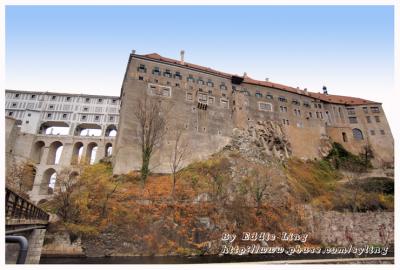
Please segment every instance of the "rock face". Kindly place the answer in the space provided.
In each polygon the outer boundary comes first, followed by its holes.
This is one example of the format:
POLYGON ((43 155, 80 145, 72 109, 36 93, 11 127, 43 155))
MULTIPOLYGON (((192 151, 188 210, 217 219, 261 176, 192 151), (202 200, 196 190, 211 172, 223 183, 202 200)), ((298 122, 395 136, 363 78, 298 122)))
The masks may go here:
POLYGON ((239 152, 248 158, 254 158, 260 160, 273 156, 282 160, 289 158, 291 156, 292 152, 290 143, 286 136, 281 124, 273 121, 258 121, 256 124, 252 125, 246 130, 234 129, 231 144, 227 146, 227 148, 239 150, 239 152))
POLYGON ((320 140, 320 145, 318 149, 321 157, 326 157, 330 152, 332 148, 332 145, 333 141, 328 137, 330 136, 325 135, 321 135, 320 140))

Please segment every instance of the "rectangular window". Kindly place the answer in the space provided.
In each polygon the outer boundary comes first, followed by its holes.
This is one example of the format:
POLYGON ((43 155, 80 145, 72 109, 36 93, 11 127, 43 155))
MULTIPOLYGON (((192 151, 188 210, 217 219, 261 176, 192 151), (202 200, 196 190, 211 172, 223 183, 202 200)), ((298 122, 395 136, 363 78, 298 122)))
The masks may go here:
POLYGON ((140 75, 138 79, 143 81, 145 79, 141 76, 140 75))
POLYGON ((221 90, 227 90, 227 88, 225 84, 221 84, 220 87, 221 90))
POLYGON ((273 96, 269 94, 265 96, 267 97, 265 98, 272 100, 273 98, 273 96))
POLYGON ((17 103, 12 103, 12 107, 17 107, 17 103))
POLYGON ((227 99, 222 99, 221 97, 220 102, 220 103, 222 107, 227 109, 228 107, 229 109, 229 103, 227 99))
POLYGON ((375 134, 375 130, 370 130, 371 135, 374 136, 375 134))
POLYGON ((292 100, 292 104, 295 105, 299 106, 300 104, 301 103, 297 100, 292 100))
POLYGON ((54 105, 50 105, 49 108, 49 109, 53 110, 54 109, 54 105))
POLYGON ((367 123, 371 123, 371 117, 370 116, 366 116, 367 123))
POLYGON ((210 87, 214 87, 214 83, 210 80, 207 81, 207 86, 210 87))
POLYGON ((380 130, 380 134, 383 135, 385 135, 385 131, 384 130, 380 130))
POLYGON ((8 116, 12 116, 14 112, 13 113, 12 111, 8 113, 8 116))
POLYGON ((272 105, 271 103, 259 102, 258 104, 259 106, 259 110, 264 111, 272 111, 272 105))
POLYGON ((200 85, 204 85, 204 81, 202 79, 198 79, 197 83, 200 85))
POLYGON ((63 114, 62 117, 64 119, 68 118, 67 117, 67 114, 63 114))
POLYGON ((355 114, 355 109, 353 108, 347 108, 347 111, 348 115, 355 115, 356 113, 355 114))
POLYGON ((380 111, 379 107, 370 107, 372 113, 379 113, 380 111))
POLYGON ((110 122, 113 122, 114 120, 114 116, 110 116, 109 119, 110 122))
POLYGON ((113 99, 112 102, 112 104, 116 104, 117 100, 115 99, 113 99))
POLYGON ((19 98, 20 94, 15 94, 15 98, 19 98))
POLYGON ((174 78, 177 79, 181 80, 182 78, 181 74, 179 73, 181 72, 175 72, 174 78))
POLYGON ((380 117, 379 116, 375 116, 375 120, 378 124, 380 121, 380 117))
POLYGON ((161 75, 161 71, 160 71, 159 67, 155 67, 152 72, 153 75, 157 75, 160 76, 161 75))
POLYGON ((364 112, 364 113, 368 113, 368 107, 362 107, 362 108, 364 112))
POLYGON ((66 101, 69 101, 67 102, 71 101, 71 97, 66 97, 66 101))
POLYGON ((99 98, 98 101, 98 103, 102 103, 103 101, 103 99, 99 98))
POLYGON ((188 101, 192 101, 193 99, 193 94, 191 93, 186 93, 186 100, 188 101))
POLYGON ((47 118, 51 118, 52 116, 51 112, 50 114, 49 112, 47 115, 47 118))
POLYGON ((166 97, 170 97, 171 95, 171 89, 169 88, 165 88, 165 87, 161 90, 163 90, 162 95, 166 97))
POLYGON ((353 124, 358 123, 357 118, 358 117, 349 117, 349 123, 353 124))
POLYGON ((207 103, 207 95, 205 94, 199 94, 198 97, 198 101, 202 103, 207 103))
POLYGON ((262 98, 262 94, 258 92, 255 94, 256 99, 257 98, 262 98))
POLYGON ((51 99, 54 100, 56 100, 56 96, 54 94, 51 99))
POLYGON ((90 98, 85 98, 85 102, 88 103, 90 102, 90 98))
POLYGON ((193 83, 194 83, 194 79, 192 75, 189 75, 189 77, 187 79, 188 82, 193 83))
POLYGON ((310 108, 310 104, 308 102, 304 102, 303 105, 305 107, 310 108))
POLYGON ((164 77, 172 78, 172 74, 170 70, 168 69, 166 69, 166 70, 163 74, 164 77))
POLYGON ((281 102, 287 102, 287 99, 285 97, 281 96, 277 99, 281 102))
POLYGON ((101 116, 96 115, 95 117, 95 121, 99 121, 100 117, 101 116))
POLYGON ((209 95, 208 100, 208 104, 213 104, 215 99, 214 97, 210 97, 209 95))
POLYGON ((35 99, 36 97, 37 96, 33 94, 32 96, 31 94, 31 99, 35 99))
POLYGON ((87 116, 86 115, 82 115, 81 118, 81 120, 86 120, 87 116))

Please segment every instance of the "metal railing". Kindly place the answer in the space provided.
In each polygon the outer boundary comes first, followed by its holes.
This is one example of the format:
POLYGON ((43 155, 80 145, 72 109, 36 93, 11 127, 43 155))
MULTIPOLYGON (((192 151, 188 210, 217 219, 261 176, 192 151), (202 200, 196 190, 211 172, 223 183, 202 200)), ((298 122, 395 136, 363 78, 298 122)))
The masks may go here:
POLYGON ((49 214, 42 209, 37 206, 33 203, 19 195, 15 192, 10 189, 11 188, 6 187, 6 191, 5 202, 6 203, 5 208, 6 219, 16 219, 23 220, 21 219, 30 220, 34 220, 49 221, 49 214))

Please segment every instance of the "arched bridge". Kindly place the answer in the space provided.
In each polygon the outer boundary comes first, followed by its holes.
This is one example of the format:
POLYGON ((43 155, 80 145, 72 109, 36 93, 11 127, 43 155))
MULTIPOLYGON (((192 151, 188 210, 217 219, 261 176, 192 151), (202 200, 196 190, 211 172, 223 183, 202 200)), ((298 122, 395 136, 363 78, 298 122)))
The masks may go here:
POLYGON ((49 220, 49 214, 29 200, 20 195, 14 190, 12 188, 6 187, 5 207, 6 223, 6 263, 39 263, 43 243, 46 230, 49 220))

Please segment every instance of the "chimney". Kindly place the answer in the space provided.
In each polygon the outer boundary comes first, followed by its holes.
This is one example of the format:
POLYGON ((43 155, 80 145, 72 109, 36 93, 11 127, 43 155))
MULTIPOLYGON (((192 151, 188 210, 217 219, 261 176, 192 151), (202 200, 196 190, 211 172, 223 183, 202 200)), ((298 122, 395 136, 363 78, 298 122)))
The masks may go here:
POLYGON ((184 65, 184 55, 185 51, 183 50, 181 50, 180 53, 181 59, 180 64, 183 65, 184 65))
POLYGON ((247 74, 248 73, 244 72, 243 77, 247 77, 247 74))
POLYGON ((265 81, 268 82, 269 82, 269 78, 265 78, 265 81))
POLYGON ((304 92, 307 96, 308 92, 307 88, 304 88, 304 92))
POLYGON ((326 86, 323 86, 323 93, 326 95, 328 95, 328 91, 326 86))
POLYGON ((136 50, 132 50, 131 53, 131 54, 135 54, 136 52, 136 50))

